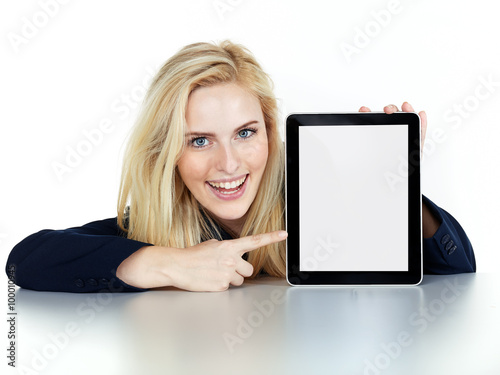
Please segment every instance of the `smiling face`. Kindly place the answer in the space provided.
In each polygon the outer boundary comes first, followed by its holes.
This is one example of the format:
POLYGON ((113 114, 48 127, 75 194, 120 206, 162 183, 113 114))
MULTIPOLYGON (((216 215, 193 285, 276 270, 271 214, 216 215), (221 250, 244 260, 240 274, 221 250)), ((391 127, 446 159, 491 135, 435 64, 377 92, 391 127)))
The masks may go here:
POLYGON ((256 196, 268 158, 268 140, 262 111, 258 99, 236 84, 232 83, 197 88, 190 94, 186 113, 187 131, 185 138, 186 148, 177 165, 180 176, 187 187, 200 204, 215 216, 226 227, 239 234, 249 208, 256 196))

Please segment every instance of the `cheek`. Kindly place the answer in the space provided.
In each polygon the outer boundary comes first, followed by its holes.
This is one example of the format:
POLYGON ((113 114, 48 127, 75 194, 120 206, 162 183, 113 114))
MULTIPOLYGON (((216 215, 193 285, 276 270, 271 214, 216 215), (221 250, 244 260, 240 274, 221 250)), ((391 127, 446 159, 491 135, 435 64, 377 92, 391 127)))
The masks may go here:
POLYGON ((268 144, 266 139, 261 142, 253 148, 247 159, 250 167, 255 171, 259 171, 264 169, 266 165, 268 157, 268 144))
POLYGON ((179 160, 178 167, 179 173, 182 179, 186 186, 190 189, 195 188, 195 184, 200 182, 200 181, 204 182, 206 180, 204 178, 207 172, 206 160, 203 158, 196 155, 186 154, 179 160))

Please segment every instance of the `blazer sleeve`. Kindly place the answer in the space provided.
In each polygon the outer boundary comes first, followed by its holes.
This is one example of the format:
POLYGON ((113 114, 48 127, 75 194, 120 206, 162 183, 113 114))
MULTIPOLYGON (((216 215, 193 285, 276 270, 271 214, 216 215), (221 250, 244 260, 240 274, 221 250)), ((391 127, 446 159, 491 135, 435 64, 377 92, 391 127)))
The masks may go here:
POLYGON ((452 215, 436 205, 426 197, 422 196, 423 202, 441 223, 433 237, 423 239, 423 271, 427 274, 448 274, 472 272, 476 272, 476 265, 474 253, 472 246, 464 230, 452 215))
POLYGON ((123 260, 142 247, 150 244, 138 241, 127 239, 117 224, 117 218, 112 218, 89 223, 80 227, 76 227, 63 230, 43 230, 29 236, 14 247, 8 257, 6 268, 8 277, 19 286, 24 288, 42 291, 81 292, 118 292, 141 291, 145 290, 128 285, 116 277, 116 270, 123 260))

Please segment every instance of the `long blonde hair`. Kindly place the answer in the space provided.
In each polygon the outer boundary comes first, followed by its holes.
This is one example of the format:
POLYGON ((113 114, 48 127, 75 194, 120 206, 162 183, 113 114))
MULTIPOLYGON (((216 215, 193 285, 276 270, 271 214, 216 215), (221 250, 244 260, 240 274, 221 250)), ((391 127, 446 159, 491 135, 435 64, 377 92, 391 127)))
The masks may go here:
MULTIPOLYGON (((187 129, 185 117, 189 94, 197 87, 226 83, 236 83, 259 99, 264 117, 269 145, 268 161, 256 197, 250 208, 240 236, 244 236, 284 229, 284 163, 283 146, 278 127, 278 111, 271 80, 247 49, 228 40, 217 45, 206 43, 197 43, 186 46, 164 64, 155 77, 148 91, 125 152, 118 204, 118 223, 128 238, 161 246, 181 248, 193 246, 204 240, 219 237, 211 217, 196 200, 182 181, 176 167, 185 146, 184 135, 187 129)), ((255 250, 248 254, 248 260, 254 267, 253 278, 262 270, 271 276, 285 277, 285 241, 255 250)))

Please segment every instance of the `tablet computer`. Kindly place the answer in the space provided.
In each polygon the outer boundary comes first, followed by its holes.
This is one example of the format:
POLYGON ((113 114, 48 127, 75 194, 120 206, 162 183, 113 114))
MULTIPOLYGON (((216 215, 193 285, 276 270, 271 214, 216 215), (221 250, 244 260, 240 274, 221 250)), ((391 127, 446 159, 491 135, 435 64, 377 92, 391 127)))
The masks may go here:
POLYGON ((298 286, 344 285, 417 285, 422 280, 422 238, 421 215, 420 160, 420 119, 416 113, 397 112, 389 115, 384 113, 357 113, 291 114, 286 121, 286 213, 288 237, 287 242, 287 279, 290 284, 298 286))

